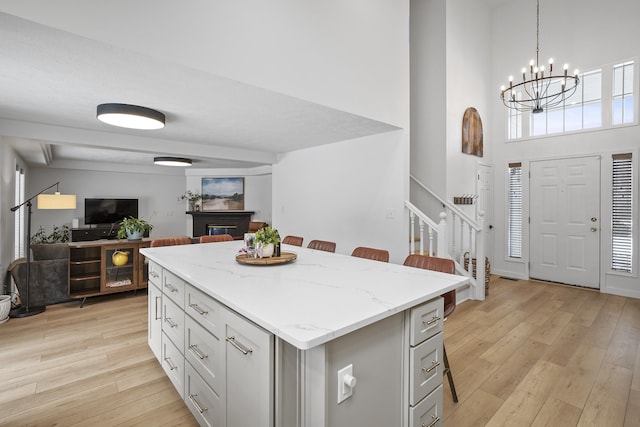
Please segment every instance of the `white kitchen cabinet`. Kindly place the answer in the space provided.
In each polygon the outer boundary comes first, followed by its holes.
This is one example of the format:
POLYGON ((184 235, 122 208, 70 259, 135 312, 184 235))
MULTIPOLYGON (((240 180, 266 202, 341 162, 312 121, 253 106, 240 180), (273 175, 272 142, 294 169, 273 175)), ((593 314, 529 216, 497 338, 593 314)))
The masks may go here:
POLYGON ((273 427, 273 335, 267 332, 229 310, 225 314, 226 368, 227 427, 244 427, 248 426, 263 427, 273 427))
POLYGON ((161 360, 161 344, 162 322, 162 291, 149 280, 148 289, 148 344, 157 359, 161 360))

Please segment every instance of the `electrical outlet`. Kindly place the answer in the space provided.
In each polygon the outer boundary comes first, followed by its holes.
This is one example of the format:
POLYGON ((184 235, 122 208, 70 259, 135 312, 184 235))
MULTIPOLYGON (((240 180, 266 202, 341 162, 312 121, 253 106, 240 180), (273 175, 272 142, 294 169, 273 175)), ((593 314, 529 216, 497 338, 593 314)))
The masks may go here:
POLYGON ((338 404, 342 402, 353 395, 353 390, 356 384, 356 379, 353 375, 353 365, 348 365, 338 371, 338 397, 337 402, 338 404))

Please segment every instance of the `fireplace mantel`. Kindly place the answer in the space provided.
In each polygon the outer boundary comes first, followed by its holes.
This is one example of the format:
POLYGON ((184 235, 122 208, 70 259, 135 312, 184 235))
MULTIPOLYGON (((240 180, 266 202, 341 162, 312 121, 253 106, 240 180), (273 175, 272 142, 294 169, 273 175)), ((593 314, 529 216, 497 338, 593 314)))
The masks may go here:
POLYGON ((241 211, 226 210, 222 211, 191 211, 185 212, 193 217, 193 237, 198 237, 208 234, 208 225, 236 226, 235 233, 232 234, 234 238, 241 239, 248 230, 249 223, 254 211, 241 211))

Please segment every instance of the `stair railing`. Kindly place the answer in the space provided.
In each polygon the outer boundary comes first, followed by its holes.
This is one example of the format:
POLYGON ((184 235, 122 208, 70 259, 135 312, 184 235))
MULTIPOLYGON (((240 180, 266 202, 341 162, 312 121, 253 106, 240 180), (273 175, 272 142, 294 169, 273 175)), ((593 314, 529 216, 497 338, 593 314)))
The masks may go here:
POLYGON ((409 238, 409 253, 416 253, 453 259, 456 266, 456 272, 469 278, 471 285, 471 298, 484 301, 485 295, 485 270, 484 237, 484 212, 478 212, 478 221, 474 221, 454 204, 442 199, 412 176, 412 180, 444 206, 444 210, 439 215, 439 222, 434 221, 409 201, 404 202, 409 214, 410 225, 409 238), (475 274, 473 278, 474 264, 476 264, 475 274), (467 268, 463 265, 467 263, 467 268))

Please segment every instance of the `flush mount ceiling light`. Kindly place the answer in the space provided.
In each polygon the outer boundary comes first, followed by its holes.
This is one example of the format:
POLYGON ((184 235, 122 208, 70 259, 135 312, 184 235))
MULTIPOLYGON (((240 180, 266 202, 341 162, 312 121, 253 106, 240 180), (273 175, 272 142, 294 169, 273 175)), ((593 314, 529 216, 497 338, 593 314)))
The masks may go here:
POLYGON ((190 166, 193 164, 191 159, 176 157, 170 157, 164 156, 162 157, 154 157, 154 162, 156 165, 169 166, 190 166))
POLYGON ((163 128, 165 125, 165 115, 159 111, 140 106, 125 104, 111 103, 97 105, 97 119, 105 123, 116 126, 134 129, 150 130, 163 128))
POLYGON ((522 82, 514 83, 513 76, 509 76, 509 87, 501 86, 501 99, 506 107, 523 112, 541 113, 546 109, 560 105, 568 98, 574 94, 579 83, 578 70, 572 75, 568 75, 568 64, 564 65, 563 72, 555 75, 553 73, 553 59, 549 59, 548 67, 546 71, 544 65, 539 66, 539 32, 540 10, 538 0, 537 5, 536 50, 535 60, 531 60, 529 66, 529 76, 526 68, 522 68, 522 82))

